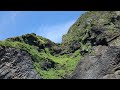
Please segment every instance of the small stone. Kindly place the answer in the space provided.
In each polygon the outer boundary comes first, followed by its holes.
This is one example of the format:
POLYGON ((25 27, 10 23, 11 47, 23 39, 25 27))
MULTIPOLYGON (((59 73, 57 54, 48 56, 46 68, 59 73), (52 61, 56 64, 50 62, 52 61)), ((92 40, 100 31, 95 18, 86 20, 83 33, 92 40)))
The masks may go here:
POLYGON ((118 79, 120 79, 120 70, 119 70, 115 72, 115 77, 118 79))
POLYGON ((114 74, 109 74, 107 75, 106 75, 102 78, 105 79, 115 79, 115 78, 114 74))

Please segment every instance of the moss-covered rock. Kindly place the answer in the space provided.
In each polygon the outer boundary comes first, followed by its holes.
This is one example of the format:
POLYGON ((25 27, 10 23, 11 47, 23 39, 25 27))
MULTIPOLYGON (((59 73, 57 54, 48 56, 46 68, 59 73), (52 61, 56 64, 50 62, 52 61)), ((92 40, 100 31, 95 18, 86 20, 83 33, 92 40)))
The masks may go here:
POLYGON ((80 17, 70 28, 67 34, 63 36, 63 40, 62 44, 63 48, 65 46, 66 48, 67 46, 66 51, 70 52, 74 51, 73 52, 77 49, 83 50, 82 46, 86 46, 86 44, 90 43, 89 45, 93 46, 102 45, 108 45, 109 43, 113 38, 114 37, 116 37, 120 35, 120 29, 119 25, 120 19, 120 14, 116 11, 91 11, 87 12, 80 17))

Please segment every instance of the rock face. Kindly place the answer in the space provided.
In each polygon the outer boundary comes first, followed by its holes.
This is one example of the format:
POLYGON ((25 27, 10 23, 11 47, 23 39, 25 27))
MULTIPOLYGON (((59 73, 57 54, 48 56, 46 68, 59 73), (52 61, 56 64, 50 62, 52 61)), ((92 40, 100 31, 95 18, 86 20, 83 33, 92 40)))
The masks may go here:
POLYGON ((85 50, 88 48, 84 49, 83 46, 92 46, 105 45, 109 45, 109 43, 113 43, 111 41, 115 40, 114 43, 117 42, 118 42, 118 46, 119 44, 119 40, 116 41, 116 38, 120 37, 120 16, 119 11, 89 11, 91 12, 87 12, 80 17, 70 28, 67 34, 63 35, 62 41, 62 45, 65 46, 66 50, 66 51, 70 53, 76 51, 74 50, 80 49, 82 51, 91 51, 89 50, 85 50))
POLYGON ((105 51, 100 54, 95 56, 86 56, 83 60, 82 59, 79 63, 76 68, 76 69, 73 74, 71 78, 72 79, 120 79, 120 47, 117 47, 112 46, 104 48, 103 47, 104 50, 105 51))
POLYGON ((32 59, 28 53, 22 50, 8 47, 4 47, 0 46, 0 79, 40 79, 40 77, 39 77, 34 69, 32 62, 32 59))
POLYGON ((45 61, 40 64, 40 65, 43 70, 49 70, 51 68, 55 68, 55 64, 57 64, 51 60, 43 60, 45 61))
POLYGON ((120 73, 119 68, 120 70, 120 63, 119 65, 120 59, 120 18, 120 12, 118 11, 89 11, 91 12, 87 12, 84 14, 72 25, 67 34, 64 35, 62 39, 63 39, 62 45, 67 47, 66 50, 66 51, 70 53, 75 51, 79 49, 80 51, 80 55, 84 57, 83 58, 78 64, 76 68, 72 74, 69 78, 74 79, 120 79, 119 73, 120 73))

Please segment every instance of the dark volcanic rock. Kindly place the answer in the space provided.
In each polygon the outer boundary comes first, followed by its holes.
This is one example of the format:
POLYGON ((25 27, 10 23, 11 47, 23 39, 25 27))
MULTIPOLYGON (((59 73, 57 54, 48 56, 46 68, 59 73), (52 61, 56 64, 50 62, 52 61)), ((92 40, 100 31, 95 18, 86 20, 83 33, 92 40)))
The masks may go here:
POLYGON ((44 60, 40 65, 40 66, 43 70, 47 70, 53 68, 55 68, 56 63, 51 60, 47 59, 48 60, 44 60))
POLYGON ((73 73, 71 79, 120 79, 120 48, 112 46, 113 47, 108 47, 104 48, 103 52, 101 54, 94 56, 87 56, 82 60, 81 60, 77 66, 75 71, 73 73))
POLYGON ((34 69, 32 62, 32 60, 29 54, 26 52, 22 50, 8 47, 1 47, 0 45, 0 79, 40 79, 40 77, 39 77, 34 69))

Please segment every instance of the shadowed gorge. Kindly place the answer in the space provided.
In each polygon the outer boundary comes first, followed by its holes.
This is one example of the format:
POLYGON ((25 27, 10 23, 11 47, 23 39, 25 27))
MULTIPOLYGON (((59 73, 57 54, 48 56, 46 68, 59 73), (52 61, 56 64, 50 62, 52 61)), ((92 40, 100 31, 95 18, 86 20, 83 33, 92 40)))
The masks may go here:
POLYGON ((88 11, 81 15, 78 19, 70 28, 67 33, 68 34, 63 35, 62 39, 62 43, 55 43, 50 40, 45 38, 41 36, 36 35, 35 33, 27 34, 20 36, 8 38, 4 41, 0 41, 0 78, 5 79, 12 79, 16 78, 21 79, 31 79, 29 78, 36 79, 100 79, 120 79, 119 73, 120 61, 120 11, 88 11))

